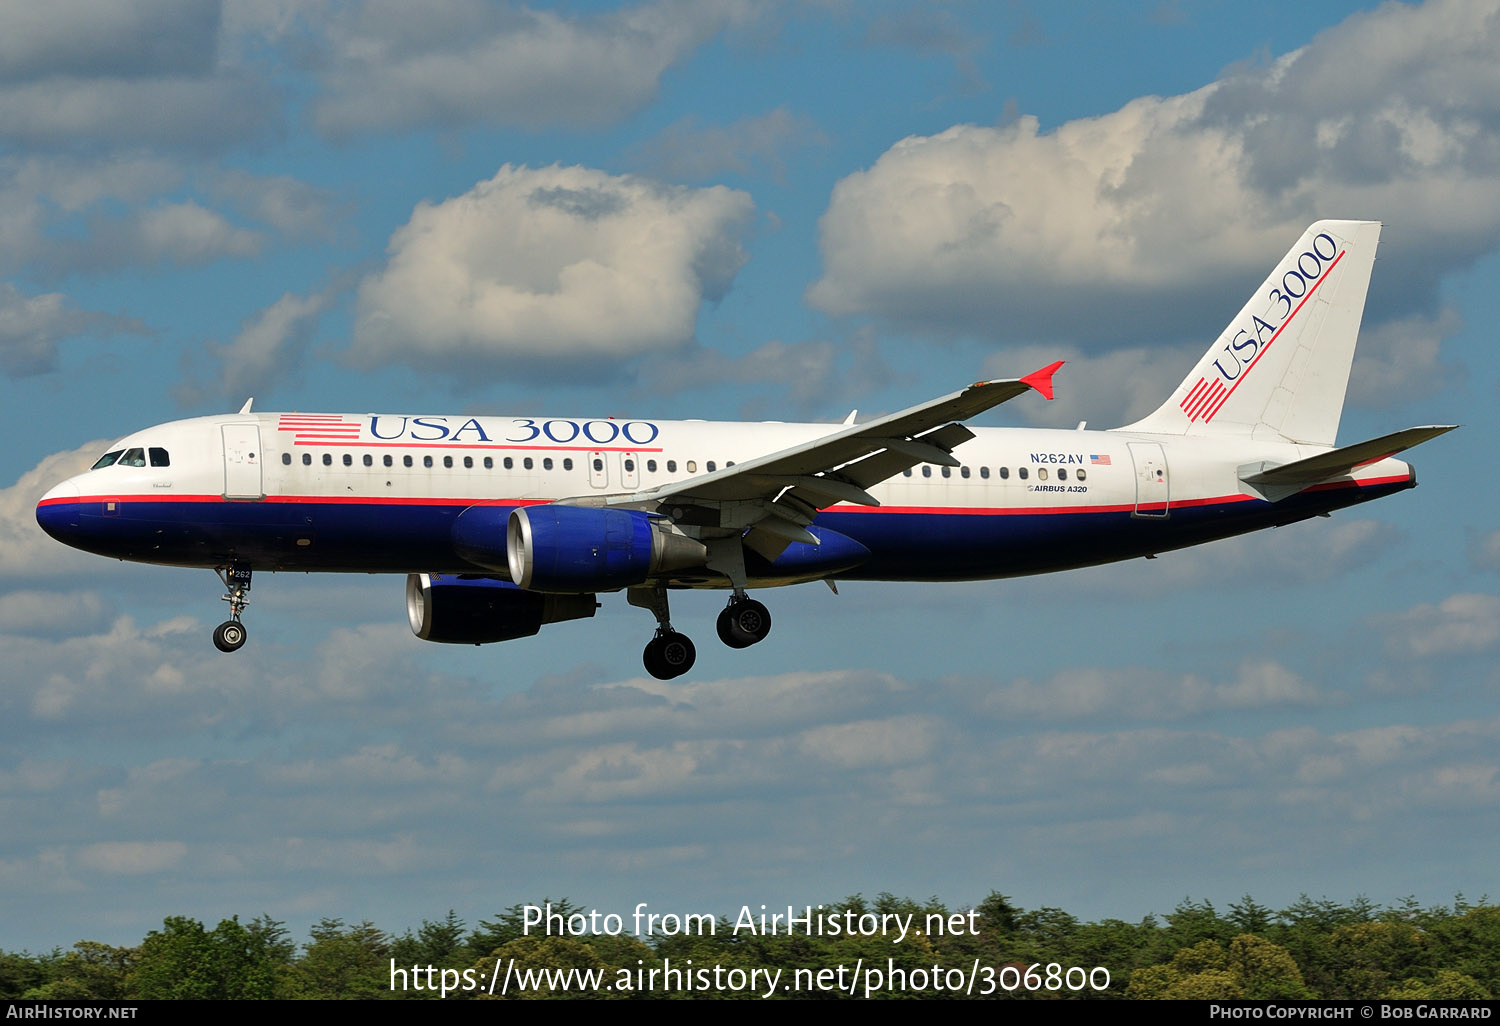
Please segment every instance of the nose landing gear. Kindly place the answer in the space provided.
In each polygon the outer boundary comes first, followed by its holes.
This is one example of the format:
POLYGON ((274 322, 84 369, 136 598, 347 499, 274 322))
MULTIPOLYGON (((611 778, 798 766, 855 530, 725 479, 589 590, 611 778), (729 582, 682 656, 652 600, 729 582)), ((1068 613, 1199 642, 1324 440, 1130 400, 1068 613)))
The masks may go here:
POLYGON ((241 564, 234 564, 226 568, 216 568, 215 571, 228 590, 222 599, 230 604, 231 619, 220 624, 213 633, 214 644, 221 651, 227 653, 237 651, 246 642, 247 632, 241 621, 241 614, 248 605, 247 594, 251 587, 251 567, 241 564))

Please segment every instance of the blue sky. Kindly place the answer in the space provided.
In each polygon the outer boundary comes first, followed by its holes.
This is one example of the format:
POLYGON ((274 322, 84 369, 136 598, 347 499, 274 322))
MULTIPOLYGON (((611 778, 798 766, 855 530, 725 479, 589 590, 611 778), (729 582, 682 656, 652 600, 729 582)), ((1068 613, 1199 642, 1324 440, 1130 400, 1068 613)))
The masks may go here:
POLYGON ((167 915, 274 915, 299 932, 324 915, 402 928, 455 909, 470 922, 546 894, 604 910, 727 911, 887 890, 965 905, 999 889, 1023 904, 1133 919, 1192 898, 1288 904, 1300 894, 1434 902, 1495 891, 1500 537, 1484 453, 1497 428, 1496 287, 1500 263, 1500 9, 1494 2, 1120 5, 684 2, 523 5, 71 0, 0 13, 0 418, 12 443, 0 449, 0 948, 135 941, 167 915), (1349 442, 1422 422, 1466 426, 1414 453, 1420 489, 1324 520, 1143 561, 1043 578, 972 584, 811 586, 765 594, 777 622, 768 643, 736 653, 710 642, 719 595, 676 598, 673 620, 705 642, 691 676, 664 684, 640 676, 650 617, 611 595, 597 617, 500 646, 448 649, 410 636, 398 578, 258 576, 245 650, 226 658, 208 640, 223 605, 211 573, 110 563, 57 547, 34 526, 35 499, 118 436, 156 422, 255 405, 274 409, 842 420, 897 409, 985 376, 1013 376, 1065 357, 1055 404, 1013 402, 983 423, 1112 426, 1155 408, 1307 223, 1324 216, 1386 222, 1340 439, 1349 442))

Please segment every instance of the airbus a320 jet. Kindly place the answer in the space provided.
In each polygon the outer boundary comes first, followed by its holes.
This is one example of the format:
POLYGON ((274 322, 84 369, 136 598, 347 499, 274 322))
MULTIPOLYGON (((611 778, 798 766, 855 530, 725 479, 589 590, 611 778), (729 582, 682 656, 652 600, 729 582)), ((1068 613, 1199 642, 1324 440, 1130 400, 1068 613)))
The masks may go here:
POLYGON ((1381 226, 1375 222, 1321 221, 1310 226, 1164 403, 1141 421, 1108 431, 966 427, 965 420, 1032 391, 1050 400, 1057 363, 1020 378, 978 382, 949 395, 862 423, 820 424, 251 412, 179 420, 134 433, 111 445, 89 471, 54 486, 36 508, 41 528, 64 544, 119 559, 215 570, 224 582, 231 617, 213 632, 216 646, 231 653, 246 642, 243 619, 254 570, 406 574, 406 607, 414 634, 428 641, 483 644, 534 635, 545 625, 594 615, 598 594, 622 591, 657 620, 643 663, 652 676, 670 680, 693 667, 695 645, 670 622, 668 592, 684 587, 729 590, 716 630, 728 647, 745 648, 767 637, 772 616, 750 590, 839 580, 952 581, 1029 575, 1140 557, 1318 516, 1415 486, 1414 470, 1393 456, 1453 427, 1419 426, 1339 448, 1336 436, 1381 226))

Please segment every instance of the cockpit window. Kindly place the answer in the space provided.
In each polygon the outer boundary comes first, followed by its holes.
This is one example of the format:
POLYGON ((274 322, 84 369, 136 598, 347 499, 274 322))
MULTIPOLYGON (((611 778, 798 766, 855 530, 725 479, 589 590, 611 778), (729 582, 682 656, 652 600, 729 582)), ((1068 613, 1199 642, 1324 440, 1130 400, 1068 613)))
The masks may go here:
POLYGON ((170 466, 170 461, 168 452, 164 448, 156 447, 149 447, 150 466, 155 467, 166 467, 170 466))
POLYGON ((98 460, 91 469, 100 469, 108 467, 115 464, 125 451, 123 449, 108 452, 102 456, 98 460))
POLYGON ((146 467, 146 463, 145 452, 143 448, 135 447, 126 450, 119 460, 119 465, 133 467, 146 467))

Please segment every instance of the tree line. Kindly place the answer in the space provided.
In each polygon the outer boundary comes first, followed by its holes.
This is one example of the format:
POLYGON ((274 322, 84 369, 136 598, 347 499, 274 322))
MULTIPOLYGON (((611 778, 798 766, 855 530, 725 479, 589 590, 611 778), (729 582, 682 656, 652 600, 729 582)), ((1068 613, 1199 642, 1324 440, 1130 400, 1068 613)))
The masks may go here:
MULTIPOLYGON (((489 996, 460 988, 441 995, 441 970, 451 970, 448 981, 489 980, 498 958, 529 969, 584 970, 605 981, 685 965, 785 971, 864 964, 915 970, 986 965, 1014 984, 1031 968, 1030 984, 991 988, 998 999, 1394 999, 1490 998, 1500 993, 1500 906, 1456 898, 1451 906, 1421 907, 1413 898, 1385 908, 1360 898, 1345 904, 1303 897, 1283 910, 1272 910, 1247 896, 1221 911, 1206 901, 1185 900, 1163 917, 1085 922, 1059 908, 1022 909, 996 891, 972 908, 950 909, 935 899, 917 901, 884 893, 870 900, 858 895, 827 905, 822 914, 911 915, 915 924, 972 910, 977 931, 909 935, 900 945, 880 935, 735 934, 727 917, 712 934, 542 936, 525 930, 525 904, 516 904, 471 928, 454 912, 396 936, 368 922, 323 919, 299 945, 280 922, 268 917, 224 919, 213 928, 188 917, 169 917, 134 947, 85 940, 44 954, 0 951, 0 998, 57 1000, 294 999, 465 1000, 489 996), (1046 986, 1047 966, 1108 969, 1108 988, 1046 986), (434 967, 425 980, 407 973, 405 987, 392 988, 393 968, 434 967)), ((744 996, 715 990, 629 989, 606 985, 594 991, 512 988, 511 998, 711 998, 744 996)), ((924 987, 889 996, 940 998, 958 996, 946 988, 924 987)), ((542 900, 563 916, 589 911, 567 900, 542 900)), ((847 991, 803 992, 796 997, 848 998, 847 991)))

